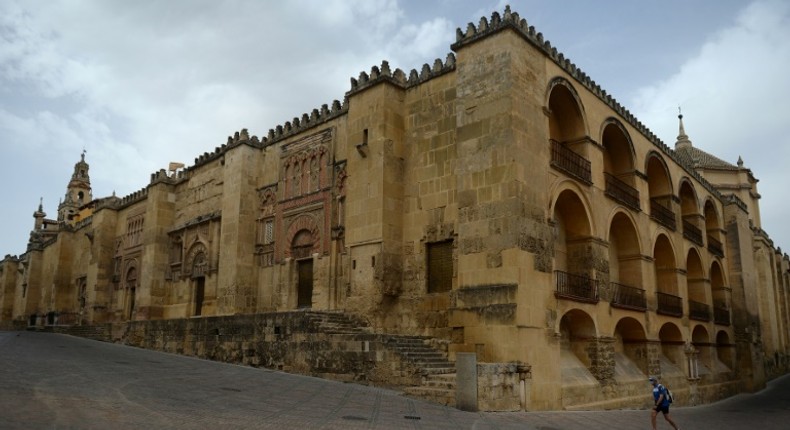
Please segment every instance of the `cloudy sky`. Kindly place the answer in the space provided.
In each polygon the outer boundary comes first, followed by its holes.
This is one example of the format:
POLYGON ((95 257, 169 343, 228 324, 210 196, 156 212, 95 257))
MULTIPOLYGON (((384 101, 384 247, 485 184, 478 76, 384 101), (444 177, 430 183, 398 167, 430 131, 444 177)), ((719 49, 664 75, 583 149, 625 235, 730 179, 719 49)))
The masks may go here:
MULTIPOLYGON (((196 156, 224 143, 227 137, 243 127, 257 135, 335 99, 342 99, 351 78, 384 60, 406 71, 447 55, 457 28, 504 9, 504 1, 440 0, 365 0, 229 1, 2 0, 0 12, 0 180, 7 185, 0 215, 0 255, 23 253, 40 197, 48 217, 53 218, 83 147, 87 152, 94 197, 128 194, 147 185, 151 173, 176 160, 190 165, 196 156)), ((664 0, 660 1, 512 0, 510 6, 671 146, 677 135, 677 105, 683 106, 686 129, 694 145, 734 164, 740 154, 761 182, 763 227, 779 246, 790 247, 790 200, 786 194, 790 181, 790 55, 790 3, 780 0, 664 0)))

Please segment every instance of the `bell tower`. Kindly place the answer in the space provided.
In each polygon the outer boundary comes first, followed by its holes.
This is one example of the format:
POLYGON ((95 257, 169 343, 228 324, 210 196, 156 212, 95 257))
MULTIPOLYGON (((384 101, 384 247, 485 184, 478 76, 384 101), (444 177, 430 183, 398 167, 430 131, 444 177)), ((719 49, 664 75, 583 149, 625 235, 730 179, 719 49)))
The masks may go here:
POLYGON ((65 222, 71 221, 79 212, 80 207, 86 204, 92 200, 89 172, 89 165, 85 161, 85 152, 84 149, 81 155, 81 160, 74 165, 74 171, 70 180, 64 200, 58 205, 58 221, 65 222))

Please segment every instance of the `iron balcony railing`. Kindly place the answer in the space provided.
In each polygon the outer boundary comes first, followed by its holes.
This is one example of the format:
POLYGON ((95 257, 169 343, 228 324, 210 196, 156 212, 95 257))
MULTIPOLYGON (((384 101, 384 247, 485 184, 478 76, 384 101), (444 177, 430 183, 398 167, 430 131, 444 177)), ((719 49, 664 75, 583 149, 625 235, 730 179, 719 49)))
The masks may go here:
POLYGON ((576 275, 561 271, 555 271, 556 279, 556 287, 555 296, 561 298, 591 303, 597 303, 599 300, 599 294, 598 281, 582 275, 576 275))
POLYGON ((643 311, 647 309, 646 299, 644 290, 639 288, 629 286, 613 282, 610 283, 613 293, 611 304, 614 307, 643 311))
POLYGON ((708 250, 713 254, 721 258, 725 257, 724 256, 722 243, 713 237, 708 234, 707 240, 708 238, 708 250))
POLYGON ((683 237, 689 240, 700 246, 703 246, 703 239, 701 230, 696 226, 687 220, 683 220, 683 237))
POLYGON ((710 306, 704 303, 689 300, 689 317, 696 320, 703 321, 710 321, 711 316, 710 313, 710 306))
POLYGON ((640 211, 639 192, 628 184, 614 176, 608 173, 605 173, 605 194, 614 200, 632 209, 640 211))
POLYGON ((661 204, 657 200, 653 199, 650 203, 650 207, 651 211, 650 216, 660 224, 661 224, 673 231, 677 230, 676 229, 676 220, 675 215, 672 211, 661 204))
POLYGON ((657 313, 665 315, 680 317, 683 315, 682 301, 681 297, 675 296, 667 293, 657 292, 657 313))
POLYGON ((592 184, 591 169, 591 162, 555 140, 551 140, 551 165, 557 169, 587 184, 592 184))
POLYGON ((714 312, 714 320, 715 324, 724 325, 730 325, 730 313, 728 309, 721 307, 715 307, 713 308, 714 312))

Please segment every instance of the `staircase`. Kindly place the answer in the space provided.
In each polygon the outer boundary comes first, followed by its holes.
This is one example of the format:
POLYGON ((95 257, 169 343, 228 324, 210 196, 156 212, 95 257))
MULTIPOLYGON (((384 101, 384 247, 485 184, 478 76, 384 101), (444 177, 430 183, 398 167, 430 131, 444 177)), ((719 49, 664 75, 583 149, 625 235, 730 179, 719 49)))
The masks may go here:
MULTIPOLYGON (((427 344, 429 337, 401 335, 382 334, 384 346, 399 355, 402 359, 416 368, 422 377, 422 384, 418 386, 405 387, 403 390, 405 394, 441 404, 451 406, 455 406, 455 386, 456 374, 455 364, 447 359, 446 354, 427 344)), ((339 334, 356 335, 373 334, 372 329, 363 321, 341 312, 315 311, 307 311, 306 316, 307 321, 318 331, 329 334, 339 334)))

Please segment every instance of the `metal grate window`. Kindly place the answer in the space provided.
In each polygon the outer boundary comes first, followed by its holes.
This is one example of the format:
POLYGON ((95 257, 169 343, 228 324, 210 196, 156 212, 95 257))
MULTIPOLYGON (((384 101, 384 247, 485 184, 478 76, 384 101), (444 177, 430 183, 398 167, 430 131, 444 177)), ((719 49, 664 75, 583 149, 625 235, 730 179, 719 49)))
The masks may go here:
POLYGON ((453 244, 451 240, 445 242, 431 243, 427 244, 427 293, 433 293, 450 291, 452 287, 453 267, 453 260, 452 256, 453 244))
POLYGON ((269 220, 265 222, 264 227, 264 238, 263 243, 265 244, 269 244, 273 242, 274 240, 274 224, 273 220, 269 220))

